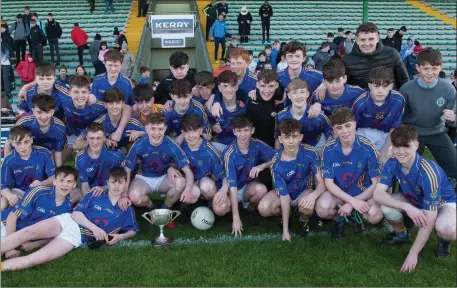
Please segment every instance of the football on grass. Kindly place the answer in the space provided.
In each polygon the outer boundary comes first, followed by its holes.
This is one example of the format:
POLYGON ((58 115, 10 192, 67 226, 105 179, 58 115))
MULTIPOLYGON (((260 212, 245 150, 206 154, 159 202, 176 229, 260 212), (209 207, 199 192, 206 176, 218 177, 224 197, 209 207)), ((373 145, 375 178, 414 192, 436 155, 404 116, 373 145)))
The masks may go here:
POLYGON ((214 223, 215 217, 214 213, 207 207, 202 206, 193 210, 192 214, 191 215, 191 222, 194 227, 199 230, 206 230, 212 227, 214 223))

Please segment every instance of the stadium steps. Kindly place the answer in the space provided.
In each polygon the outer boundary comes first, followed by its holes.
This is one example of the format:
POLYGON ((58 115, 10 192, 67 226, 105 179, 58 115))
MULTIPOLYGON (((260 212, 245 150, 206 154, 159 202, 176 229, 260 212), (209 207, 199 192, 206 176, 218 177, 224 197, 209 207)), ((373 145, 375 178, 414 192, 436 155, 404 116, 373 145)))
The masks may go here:
MULTIPOLYGON (((204 0, 198 0, 197 3, 198 8, 199 12, 200 22, 202 29, 204 37, 206 37, 206 16, 202 11, 206 5, 207 5, 211 2, 210 1, 204 0)), ((214 53, 215 47, 213 42, 206 42, 207 49, 210 60, 210 62, 212 66, 213 71, 215 71, 218 69, 219 65, 215 63, 214 58, 214 53)), ((226 46, 228 49, 228 42, 226 46)), ((229 9, 231 9, 231 6, 229 6, 229 9)), ((219 56, 220 54, 222 52, 219 52, 219 56)))
POLYGON ((138 0, 134 0, 131 6, 131 10, 130 14, 125 30, 125 34, 128 40, 128 47, 132 54, 136 57, 138 50, 143 30, 143 26, 146 20, 146 17, 137 17, 138 9, 138 0))

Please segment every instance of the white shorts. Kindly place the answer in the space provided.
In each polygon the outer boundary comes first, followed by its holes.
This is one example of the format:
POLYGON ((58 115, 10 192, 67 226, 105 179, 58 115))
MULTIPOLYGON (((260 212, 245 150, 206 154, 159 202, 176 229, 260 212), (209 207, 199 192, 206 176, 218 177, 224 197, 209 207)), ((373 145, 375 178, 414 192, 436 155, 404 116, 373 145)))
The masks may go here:
POLYGON ((295 199, 296 200, 291 200, 291 205, 292 207, 296 207, 298 206, 298 202, 300 198, 303 194, 304 193, 309 190, 305 190, 301 192, 295 199))
POLYGON ((75 135, 67 135, 67 146, 71 148, 73 144, 77 138, 75 135))
MULTIPOLYGON (((140 179, 147 183, 150 188, 152 192, 157 192, 161 184, 167 176, 167 174, 165 174, 159 177, 148 177, 141 175, 136 174, 135 179, 140 179)), ((162 197, 165 197, 165 194, 161 194, 162 197)))
POLYGON ((6 237, 6 226, 2 223, 4 222, 0 222, 0 229, 1 227, 0 238, 2 239, 6 237))
POLYGON ((443 207, 447 206, 451 207, 455 209, 457 209, 457 205, 454 201, 454 203, 445 203, 441 204, 438 206, 438 210, 443 207))
POLYGON ((382 148, 388 137, 389 133, 383 132, 383 131, 371 128, 358 128, 356 134, 364 137, 371 141, 380 152, 382 148))
POLYGON ((320 138, 318 142, 315 146, 315 148, 320 154, 323 150, 324 146, 325 145, 327 141, 326 137, 324 133, 322 133, 320 138))
POLYGON ((60 223, 62 230, 57 236, 56 238, 59 238, 64 240, 70 243, 76 248, 82 245, 81 238, 81 234, 79 225, 74 221, 70 213, 65 213, 54 217, 60 222, 60 223))
POLYGON ((215 142, 211 142, 211 143, 218 152, 222 153, 225 149, 228 146, 226 145, 221 143, 215 142))
POLYGON ((243 197, 244 191, 247 189, 245 188, 249 185, 246 185, 242 187, 243 188, 237 189, 237 191, 238 201, 242 203, 243 203, 243 207, 246 209, 249 205, 249 202, 244 202, 243 197))

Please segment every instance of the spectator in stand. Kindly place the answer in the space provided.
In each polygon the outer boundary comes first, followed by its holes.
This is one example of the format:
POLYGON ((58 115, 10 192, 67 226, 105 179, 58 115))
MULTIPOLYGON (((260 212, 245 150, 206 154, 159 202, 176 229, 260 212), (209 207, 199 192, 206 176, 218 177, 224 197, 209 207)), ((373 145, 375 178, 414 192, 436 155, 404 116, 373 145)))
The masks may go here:
POLYGON ((406 26, 401 26, 401 28, 395 32, 394 37, 396 40, 396 45, 395 49, 399 52, 400 52, 402 44, 402 40, 403 36, 407 31, 407 30, 406 26))
POLYGON ((113 4, 113 0, 105 0, 105 11, 103 12, 108 13, 115 13, 115 10, 113 4))
POLYGON ((249 72, 254 73, 256 72, 257 64, 257 63, 255 60, 254 62, 253 51, 251 50, 248 51, 249 56, 249 60, 248 67, 249 72))
POLYGON ((233 48, 236 48, 238 44, 238 40, 237 37, 233 36, 231 39, 231 40, 225 54, 228 58, 233 48))
POLYGON ((225 71, 230 70, 230 67, 228 65, 228 59, 226 58, 221 58, 219 63, 219 67, 213 74, 213 75, 215 78, 219 77, 220 73, 224 72, 225 71))
POLYGON ((62 34, 62 30, 60 25, 59 22, 55 21, 55 20, 52 13, 48 13, 48 21, 45 29, 49 44, 51 58, 51 62, 55 63, 54 62, 54 51, 55 51, 57 58, 56 66, 60 65, 60 57, 59 40, 62 34))
POLYGON ((78 56, 80 65, 83 65, 83 57, 84 49, 88 48, 87 44, 87 40, 89 37, 86 33, 85 31, 80 28, 78 23, 74 23, 74 27, 71 32, 71 38, 73 42, 77 47, 78 51, 78 56))
POLYGON ((3 91, 7 98, 11 98, 12 97, 11 93, 10 68, 11 70, 10 54, 10 50, 7 46, 2 43, 1 46, 1 61, 2 87, 3 91))
POLYGON ((124 42, 128 44, 128 42, 126 36, 118 30, 118 27, 114 27, 114 31, 113 33, 115 40, 113 47, 118 50, 120 50, 124 42))
POLYGON ((240 42, 243 43, 248 43, 251 28, 251 24, 253 20, 252 16, 250 12, 245 5, 241 9, 237 19, 237 21, 239 25, 238 31, 240 36, 240 42))
POLYGON ((282 50, 283 50, 283 47, 288 43, 284 42, 281 42, 278 54, 276 58, 276 65, 277 65, 282 61, 282 57, 284 54, 282 50))
POLYGON ((68 70, 66 66, 64 65, 60 65, 62 66, 58 67, 59 71, 59 75, 56 80, 57 81, 61 82, 61 83, 66 85, 69 86, 69 78, 67 74, 68 70))
POLYGON ((391 28, 387 30, 387 34, 386 38, 382 40, 383 45, 386 46, 391 47, 395 49, 398 47, 398 41, 394 36, 394 30, 395 29, 391 28))
POLYGON ((229 11, 228 9, 228 5, 225 0, 221 0, 221 2, 216 5, 216 10, 217 8, 218 15, 223 15, 224 20, 225 19, 229 11))
POLYGON ((338 28, 338 36, 333 39, 333 43, 338 47, 342 41, 344 41, 346 38, 344 34, 344 29, 342 28, 338 28))
POLYGON ((87 0, 88 4, 89 2, 90 8, 90 13, 92 14, 95 9, 95 0, 87 0))
POLYGON ((91 61, 93 66, 95 70, 95 76, 101 74, 105 72, 104 65, 98 58, 100 50, 101 39, 102 39, 100 34, 96 34, 94 38, 94 40, 89 49, 89 52, 91 57, 91 61))
POLYGON ((3 16, 0 16, 1 20, 1 25, 5 25, 6 31, 7 32, 9 33, 9 31, 7 23, 3 18, 3 16))
POLYGON ((354 40, 353 42, 352 35, 353 35, 351 31, 346 31, 344 34, 345 39, 340 44, 338 50, 340 51, 338 51, 342 58, 346 55, 351 53, 353 49, 354 45, 354 40))
POLYGON ((121 52, 124 56, 124 58, 122 64, 122 68, 121 73, 128 78, 131 78, 133 72, 134 64, 135 60, 132 53, 128 50, 128 46, 127 43, 124 42, 121 47, 121 52))
POLYGON ((17 64, 16 71, 19 76, 21 80, 21 84, 24 85, 34 81, 35 79, 35 72, 34 74, 35 67, 35 63, 32 54, 31 54, 27 52, 26 55, 26 60, 22 61, 21 61, 18 66, 17 64))
POLYGON ((219 19, 213 25, 210 30, 211 40, 215 42, 215 46, 214 55, 215 63, 218 64, 218 53, 219 45, 220 43, 222 49, 221 58, 224 58, 226 47, 226 42, 225 37, 227 33, 227 29, 223 14, 219 14, 219 19))
POLYGON ((46 40, 46 37, 41 29, 37 24, 35 19, 31 19, 30 38, 30 42, 32 46, 32 53, 35 63, 41 63, 43 60, 43 46, 46 40))
POLYGON ((32 15, 31 19, 36 21, 36 25, 42 30, 45 36, 47 36, 46 33, 46 24, 37 18, 39 18, 39 15, 36 13, 34 12, 30 14, 32 15))
POLYGON ((411 37, 410 36, 407 40, 407 43, 404 44, 401 49, 400 54, 403 61, 410 55, 414 52, 413 51, 416 42, 418 43, 418 41, 416 41, 411 37))
POLYGON ((453 82, 451 82, 454 87, 456 90, 457 92, 457 69, 455 70, 454 70, 450 77, 452 81, 453 82))
POLYGON ((411 55, 410 55, 404 60, 404 64, 408 73, 409 79, 409 80, 413 80, 415 75, 417 75, 418 72, 416 68, 418 54, 424 50, 420 44, 420 43, 417 42, 418 45, 415 46, 411 55))
POLYGON ((261 6, 259 9, 259 15, 261 19, 262 31, 262 44, 266 43, 265 42, 265 33, 266 35, 267 42, 271 41, 270 40, 269 38, 270 32, 270 22, 271 18, 273 15, 273 9, 271 5, 270 5, 268 1, 265 1, 261 6))
POLYGON ((329 50, 330 50, 330 46, 329 42, 322 42, 322 43, 318 51, 313 55, 312 60, 314 61, 316 70, 322 71, 323 67, 330 59, 329 50))
POLYGON ((75 70, 75 75, 73 76, 85 76, 89 78, 90 78, 86 70, 83 65, 78 65, 75 70))
MULTIPOLYGON (((104 41, 103 40, 100 44, 100 48, 98 56, 98 61, 99 59, 100 63, 104 65, 104 55, 110 50, 107 47, 107 43, 104 41)), ((106 70, 105 71, 106 73, 106 70)))
POLYGON ((275 40, 273 44, 273 46, 270 55, 270 60, 272 67, 272 69, 276 71, 277 67, 278 61, 277 62, 279 52, 280 50, 280 42, 279 40, 275 40))
POLYGON ((287 70, 288 65, 286 60, 285 55, 281 55, 281 61, 277 66, 277 71, 278 73, 285 70, 286 68, 287 70))
POLYGON ((266 52, 260 52, 258 55, 258 57, 259 61, 258 61, 256 69, 256 73, 260 72, 260 71, 265 69, 270 70, 272 70, 272 66, 270 61, 268 59, 267 61, 267 56, 266 52))
POLYGON ((140 80, 139 78, 138 84, 147 84, 149 85, 150 74, 151 70, 149 67, 145 66, 141 66, 139 71, 141 75, 140 80))
POLYGON ((327 41, 329 45, 329 51, 328 53, 330 58, 337 52, 338 46, 333 42, 334 40, 334 34, 330 32, 331 33, 327 33, 327 41))
POLYGON ((202 10, 203 12, 206 16, 206 32, 205 37, 206 35, 206 41, 209 42, 210 34, 210 30, 215 21, 217 21, 218 17, 218 12, 216 6, 216 0, 211 0, 210 4, 209 4, 202 10))
POLYGON ((30 30, 29 25, 24 22, 23 21, 23 15, 19 14, 17 14, 16 19, 17 19, 15 23, 14 23, 9 26, 9 30, 13 36, 15 48, 16 58, 17 65, 20 61, 25 60, 25 55, 27 43, 27 38, 28 38, 30 34, 30 30))
POLYGON ((149 5, 148 0, 139 0, 138 3, 138 12, 137 17, 146 17, 148 11, 149 5))
POLYGON ((5 45, 9 48, 11 57, 14 58, 14 47, 15 47, 14 43, 14 39, 13 39, 8 31, 9 31, 8 26, 7 24, 2 22, 1 27, 1 40, 3 45, 5 45))
POLYGON ((314 61, 310 57, 305 54, 303 64, 306 70, 307 69, 315 69, 315 65, 314 61))
MULTIPOLYGON (((30 24, 32 16, 30 11, 30 7, 29 6, 25 6, 24 9, 23 20, 24 22, 30 30, 30 24)), ((31 44, 30 39, 28 36, 27 41, 29 45, 29 51, 32 51, 32 47, 31 44)))

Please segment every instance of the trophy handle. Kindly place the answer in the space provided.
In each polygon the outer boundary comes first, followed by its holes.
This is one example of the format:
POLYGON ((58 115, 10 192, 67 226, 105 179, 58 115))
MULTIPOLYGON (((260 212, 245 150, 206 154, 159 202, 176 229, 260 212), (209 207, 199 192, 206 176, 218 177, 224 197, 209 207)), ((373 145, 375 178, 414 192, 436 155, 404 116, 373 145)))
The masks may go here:
POLYGON ((177 217, 181 215, 181 212, 176 210, 173 210, 172 212, 172 217, 171 222, 173 222, 177 217), (174 217, 173 215, 174 213, 175 215, 174 217))
POLYGON ((142 216, 142 217, 152 224, 154 224, 153 221, 152 221, 145 215, 150 215, 150 212, 145 212, 142 216))

